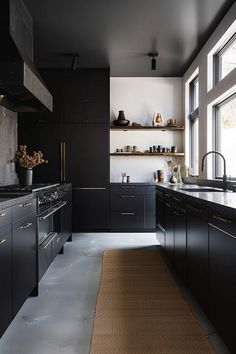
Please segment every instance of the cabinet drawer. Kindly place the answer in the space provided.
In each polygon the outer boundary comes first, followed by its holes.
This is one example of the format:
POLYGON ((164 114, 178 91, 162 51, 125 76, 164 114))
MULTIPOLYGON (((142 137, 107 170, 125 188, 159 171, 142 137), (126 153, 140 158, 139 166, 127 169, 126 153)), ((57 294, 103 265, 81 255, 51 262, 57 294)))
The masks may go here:
POLYGON ((236 213, 229 214, 221 211, 215 210, 211 210, 210 212, 209 219, 209 223, 229 233, 230 233, 236 237, 236 213))
POLYGON ((110 188, 111 193, 124 194, 129 193, 127 194, 131 194, 131 193, 135 195, 139 194, 143 194, 146 193, 147 186, 140 186, 129 184, 123 184, 119 185, 111 185, 110 188))
POLYGON ((6 208, 8 209, 4 209, 0 210, 0 228, 11 223, 11 208, 6 208))
POLYGON ((131 229, 139 229, 144 227, 144 216, 143 212, 112 212, 111 215, 111 228, 114 229, 120 229, 118 230, 126 229, 124 230, 131 229))
POLYGON ((12 207, 12 221, 14 222, 21 218, 25 217, 35 212, 36 212, 36 200, 35 198, 18 204, 12 207))
POLYGON ((138 195, 130 193, 129 194, 125 193, 123 194, 111 194, 110 202, 110 206, 112 211, 138 211, 138 210, 143 212, 144 208, 144 199, 142 195, 138 195))

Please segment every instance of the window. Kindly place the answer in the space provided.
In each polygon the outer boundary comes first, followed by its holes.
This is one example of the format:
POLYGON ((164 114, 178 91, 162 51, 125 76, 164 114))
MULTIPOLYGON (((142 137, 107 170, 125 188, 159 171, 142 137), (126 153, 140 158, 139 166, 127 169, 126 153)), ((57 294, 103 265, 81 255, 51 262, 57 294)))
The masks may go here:
MULTIPOLYGON (((216 106, 215 107, 215 149, 223 154, 226 160, 226 169, 227 175, 236 178, 236 165, 235 161, 236 143, 236 93, 216 106)), ((216 157, 215 162, 215 178, 222 178, 223 172, 223 164, 221 158, 216 157)))
POLYGON ((199 104, 199 76, 196 76, 190 83, 190 91, 189 89, 190 95, 190 100, 189 104, 190 110, 189 116, 190 124, 190 163, 191 173, 194 177, 198 175, 198 169, 199 155, 198 151, 199 137, 199 108, 198 110, 199 104))
POLYGON ((236 68, 236 32, 231 38, 224 46, 221 50, 216 53, 214 57, 215 67, 215 83, 219 82, 221 80, 225 77, 235 68, 236 68))

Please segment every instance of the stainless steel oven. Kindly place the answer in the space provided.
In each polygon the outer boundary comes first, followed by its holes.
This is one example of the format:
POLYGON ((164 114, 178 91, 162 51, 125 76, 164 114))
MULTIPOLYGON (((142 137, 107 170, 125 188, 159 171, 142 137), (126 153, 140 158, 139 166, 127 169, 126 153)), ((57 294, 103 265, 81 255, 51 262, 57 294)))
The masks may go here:
POLYGON ((38 258, 39 280, 40 280, 47 269, 55 256, 55 253, 58 253, 61 244, 60 239, 61 231, 61 212, 63 208, 67 203, 66 199, 65 201, 63 192, 56 188, 56 189, 48 191, 44 191, 37 195, 37 221, 38 243, 39 252, 38 253, 38 258))

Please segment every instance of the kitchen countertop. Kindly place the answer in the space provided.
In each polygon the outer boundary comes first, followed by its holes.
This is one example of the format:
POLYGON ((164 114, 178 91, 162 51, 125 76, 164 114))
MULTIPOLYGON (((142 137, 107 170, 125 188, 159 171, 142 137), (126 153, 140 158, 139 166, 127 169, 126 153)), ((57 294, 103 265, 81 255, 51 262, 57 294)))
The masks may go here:
POLYGON ((204 201, 208 204, 216 206, 222 206, 230 209, 234 211, 236 210, 236 194, 231 191, 226 192, 222 191, 213 192, 211 191, 199 191, 201 192, 195 191, 188 191, 180 190, 180 188, 199 188, 201 189, 205 187, 201 186, 189 184, 181 184, 159 183, 155 183, 155 184, 158 189, 162 189, 164 191, 173 191, 191 199, 194 199, 200 201, 204 201))
POLYGON ((31 200, 35 198, 35 195, 31 193, 27 194, 22 196, 21 194, 20 196, 18 195, 6 196, 0 195, 0 210, 3 209, 10 207, 17 204, 27 202, 25 201, 31 200))

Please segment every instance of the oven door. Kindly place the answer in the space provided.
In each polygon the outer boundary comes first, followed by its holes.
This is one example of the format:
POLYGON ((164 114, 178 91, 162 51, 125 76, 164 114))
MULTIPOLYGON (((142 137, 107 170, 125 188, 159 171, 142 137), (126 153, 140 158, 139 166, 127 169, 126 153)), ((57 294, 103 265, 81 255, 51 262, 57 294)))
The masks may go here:
POLYGON ((39 264, 38 265, 39 275, 38 273, 39 281, 43 275, 46 271, 61 247, 60 245, 61 223, 61 215, 60 210, 66 205, 67 201, 63 201, 58 203, 53 207, 42 213, 38 215, 37 219, 38 239, 38 249, 39 247, 38 260, 39 264))

